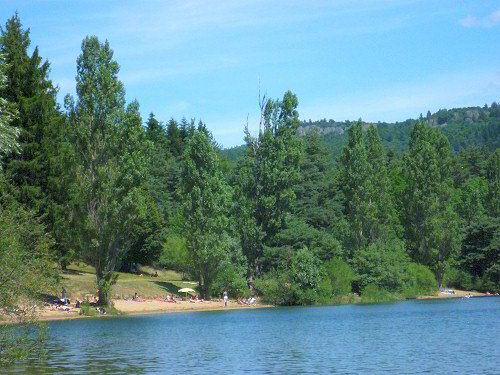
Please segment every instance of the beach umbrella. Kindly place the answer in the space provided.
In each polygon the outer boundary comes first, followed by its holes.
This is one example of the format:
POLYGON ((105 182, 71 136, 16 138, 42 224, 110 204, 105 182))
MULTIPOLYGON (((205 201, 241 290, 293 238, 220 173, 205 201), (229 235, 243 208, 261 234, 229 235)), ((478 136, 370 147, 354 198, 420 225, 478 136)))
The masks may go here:
POLYGON ((187 293, 196 293, 196 291, 194 289, 190 288, 183 288, 178 290, 179 293, 186 293, 186 297, 187 295, 187 293))

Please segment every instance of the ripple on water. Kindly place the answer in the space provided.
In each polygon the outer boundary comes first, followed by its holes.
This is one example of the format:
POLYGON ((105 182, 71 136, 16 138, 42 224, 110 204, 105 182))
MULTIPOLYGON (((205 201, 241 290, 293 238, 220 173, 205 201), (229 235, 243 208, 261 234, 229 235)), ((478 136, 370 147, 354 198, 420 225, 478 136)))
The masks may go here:
POLYGON ((12 369, 13 373, 60 374, 146 374, 155 373, 190 374, 381 374, 463 373, 485 374, 498 372, 497 359, 500 354, 500 310, 499 297, 463 300, 437 301, 407 301, 391 304, 262 309, 195 313, 183 313, 98 320, 80 320, 50 323, 53 338, 49 347, 50 356, 46 364, 23 363, 12 369))

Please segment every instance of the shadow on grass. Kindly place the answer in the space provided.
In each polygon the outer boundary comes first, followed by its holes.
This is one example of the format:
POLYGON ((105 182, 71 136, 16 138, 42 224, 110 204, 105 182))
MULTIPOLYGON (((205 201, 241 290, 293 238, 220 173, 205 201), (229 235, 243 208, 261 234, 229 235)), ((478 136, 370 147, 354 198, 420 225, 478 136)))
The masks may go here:
POLYGON ((70 269, 69 268, 67 269, 62 271, 62 274, 65 275, 81 275, 86 274, 95 275, 95 273, 94 272, 78 270, 70 269))
POLYGON ((154 283, 164 289, 169 293, 178 295, 177 291, 179 290, 179 287, 173 283, 161 281, 153 281, 154 283))
POLYGON ((54 295, 39 293, 38 295, 38 299, 43 302, 46 303, 52 303, 55 301, 59 301, 59 297, 54 295))

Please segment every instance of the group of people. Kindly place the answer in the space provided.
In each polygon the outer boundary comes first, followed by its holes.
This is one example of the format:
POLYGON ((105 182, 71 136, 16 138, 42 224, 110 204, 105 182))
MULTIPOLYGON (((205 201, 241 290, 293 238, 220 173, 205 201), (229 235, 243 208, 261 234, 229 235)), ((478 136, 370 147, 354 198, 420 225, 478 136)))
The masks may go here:
POLYGON ((251 297, 247 299, 238 299, 238 304, 243 305, 243 304, 247 305, 251 305, 256 303, 256 301, 255 297, 251 296, 253 297, 251 297))
MULTIPOLYGON (((55 310, 62 311, 73 311, 73 310, 70 305, 71 304, 71 300, 67 297, 67 293, 64 287, 62 287, 61 296, 61 298, 56 299, 51 303, 49 305, 50 310, 55 311, 55 310)), ((82 302, 77 299, 76 299, 74 308, 79 308, 81 307, 81 303, 82 302)))

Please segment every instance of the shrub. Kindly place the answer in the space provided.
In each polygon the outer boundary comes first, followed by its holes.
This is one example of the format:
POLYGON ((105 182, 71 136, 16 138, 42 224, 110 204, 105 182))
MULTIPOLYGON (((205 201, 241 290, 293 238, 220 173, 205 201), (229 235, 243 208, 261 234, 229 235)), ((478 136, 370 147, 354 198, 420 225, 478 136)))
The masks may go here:
POLYGON ((374 303, 387 301, 396 300, 397 298, 395 295, 381 288, 374 284, 369 284, 362 290, 361 299, 361 303, 374 303))
POLYGON ((474 289, 474 283, 473 276, 468 272, 458 268, 450 268, 446 274, 445 273, 445 278, 444 283, 446 286, 461 289, 469 290, 474 289))
POLYGON ((230 296, 239 297, 248 297, 250 293, 246 280, 245 275, 245 270, 243 267, 227 263, 216 276, 212 289, 216 296, 220 295, 223 290, 227 290, 230 296))
POLYGON ((408 296, 431 295, 438 290, 437 282, 433 273, 429 268, 423 265, 414 263, 410 263, 407 270, 407 275, 405 284, 403 292, 403 295, 408 296))
POLYGON ((80 315, 91 316, 95 316, 97 315, 97 311, 95 307, 86 302, 82 302, 80 306, 80 315))
POLYGON ((336 257, 325 263, 324 268, 326 275, 330 282, 332 294, 331 295, 335 297, 348 296, 352 291, 352 283, 355 277, 354 272, 351 267, 348 263, 341 259, 336 257))
POLYGON ((403 242, 397 239, 393 239, 386 242, 381 241, 370 245, 367 248, 357 251, 353 260, 353 267, 356 274, 356 278, 354 284, 356 291, 363 290, 368 284, 375 284, 381 289, 393 292, 401 292, 404 282, 409 259, 405 251, 403 242))

